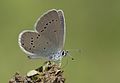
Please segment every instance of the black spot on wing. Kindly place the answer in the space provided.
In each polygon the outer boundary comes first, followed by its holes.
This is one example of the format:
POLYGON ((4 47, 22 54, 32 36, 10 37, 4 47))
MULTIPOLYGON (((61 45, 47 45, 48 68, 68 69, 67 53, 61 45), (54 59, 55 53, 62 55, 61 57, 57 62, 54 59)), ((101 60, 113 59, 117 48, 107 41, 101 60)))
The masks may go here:
POLYGON ((32 47, 35 48, 35 46, 32 47))
POLYGON ((48 23, 45 24, 48 25, 48 23))
POLYGON ((38 34, 36 38, 38 39, 40 36, 40 34, 38 34))
POLYGON ((51 23, 51 22, 52 21, 48 22, 51 23))
POLYGON ((56 32, 56 30, 53 31, 56 32))
POLYGON ((30 52, 35 53, 33 51, 30 52))
POLYGON ((45 30, 47 27, 44 27, 45 30))
POLYGON ((45 43, 48 44, 48 42, 45 43))
POLYGON ((57 19, 55 20, 56 19, 52 19, 52 20, 45 24, 46 25, 42 28, 44 29, 40 31, 42 32, 46 29, 50 27, 47 26, 49 25, 55 21, 57 21, 57 19))
POLYGON ((31 48, 28 49, 31 50, 31 48))
POLYGON ((42 33, 44 30, 41 30, 42 33))

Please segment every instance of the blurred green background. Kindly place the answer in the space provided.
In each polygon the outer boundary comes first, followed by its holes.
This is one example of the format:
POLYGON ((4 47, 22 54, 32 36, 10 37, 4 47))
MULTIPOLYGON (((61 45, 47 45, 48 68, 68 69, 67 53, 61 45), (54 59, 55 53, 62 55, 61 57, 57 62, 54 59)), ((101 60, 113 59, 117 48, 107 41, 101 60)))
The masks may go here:
POLYGON ((120 0, 0 0, 0 80, 1 78, 0 83, 8 83, 8 81, 16 71, 18 71, 23 75, 25 75, 28 71, 38 67, 44 62, 44 60, 38 59, 34 60, 30 60, 27 58, 25 53, 19 48, 18 43, 18 36, 21 31, 28 29, 33 29, 34 24, 39 16, 40 16, 45 12, 50 9, 61 9, 64 11, 66 20, 67 32, 65 45, 65 49, 81 49, 80 53, 73 52, 72 56, 77 60, 73 61, 68 57, 67 57, 63 59, 63 63, 64 65, 68 59, 68 65, 64 68, 62 68, 66 71, 64 72, 66 79, 66 83, 120 83, 120 0))

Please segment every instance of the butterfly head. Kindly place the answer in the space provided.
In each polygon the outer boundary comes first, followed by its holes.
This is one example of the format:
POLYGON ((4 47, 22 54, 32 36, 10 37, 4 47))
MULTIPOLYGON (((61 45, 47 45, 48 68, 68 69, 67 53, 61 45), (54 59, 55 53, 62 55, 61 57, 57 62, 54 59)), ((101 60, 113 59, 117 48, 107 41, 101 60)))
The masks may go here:
POLYGON ((61 55, 64 57, 65 56, 69 55, 73 61, 75 59, 70 55, 68 50, 63 50, 61 55))
POLYGON ((63 57, 68 55, 68 50, 63 50, 61 53, 61 54, 63 57))

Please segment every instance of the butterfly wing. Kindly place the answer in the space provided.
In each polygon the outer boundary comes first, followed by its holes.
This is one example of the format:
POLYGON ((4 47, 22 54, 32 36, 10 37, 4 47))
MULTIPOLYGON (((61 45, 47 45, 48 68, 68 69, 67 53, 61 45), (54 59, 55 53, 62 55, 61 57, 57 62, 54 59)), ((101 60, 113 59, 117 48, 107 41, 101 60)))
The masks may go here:
POLYGON ((54 47, 51 47, 54 52, 52 53, 56 52, 55 53, 58 51, 63 49, 65 38, 65 34, 64 19, 64 15, 62 10, 56 11, 58 10, 54 10, 50 11, 39 19, 36 24, 36 30, 43 35, 48 39, 50 40, 53 46, 54 47))
POLYGON ((43 17, 39 18, 35 25, 36 32, 35 30, 35 32, 31 31, 25 31, 20 34, 19 39, 19 43, 21 47, 26 53, 30 54, 29 56, 32 58, 47 57, 50 55, 57 53, 60 49, 63 49, 59 46, 63 46, 62 47, 64 46, 60 44, 62 44, 61 41, 63 42, 64 39, 61 38, 64 38, 64 34, 63 36, 64 30, 63 27, 62 27, 60 19, 60 15, 58 14, 57 10, 52 10, 50 11, 42 16, 43 17), (62 36, 60 36, 61 34, 62 36))
POLYGON ((58 49, 56 50, 61 50, 63 48, 65 39, 65 25, 64 21, 65 23, 64 19, 64 15, 62 10, 57 10, 59 11, 55 10, 51 10, 53 11, 50 11, 39 19, 36 24, 36 30, 40 33, 42 34, 52 42, 53 42, 54 47, 55 45, 55 50, 58 49))
POLYGON ((59 49, 63 49, 64 43, 65 43, 65 39, 66 33, 65 35, 66 31, 65 20, 63 11, 62 10, 58 10, 58 13, 60 21, 60 25, 61 27, 58 34, 57 33, 59 40, 59 49))

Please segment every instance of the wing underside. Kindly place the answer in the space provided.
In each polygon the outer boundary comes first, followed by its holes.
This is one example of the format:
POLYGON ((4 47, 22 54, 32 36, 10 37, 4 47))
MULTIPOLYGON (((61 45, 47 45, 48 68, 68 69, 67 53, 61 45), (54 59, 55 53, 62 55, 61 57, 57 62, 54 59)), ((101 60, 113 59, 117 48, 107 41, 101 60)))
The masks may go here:
POLYGON ((64 16, 62 10, 56 11, 58 10, 53 10, 49 11, 43 15, 43 16, 38 19, 35 25, 35 31, 23 31, 20 35, 19 39, 19 43, 22 49, 29 54, 30 54, 31 58, 45 57, 49 57, 48 56, 58 52, 58 51, 63 49, 65 38, 65 33, 64 20, 64 16))

